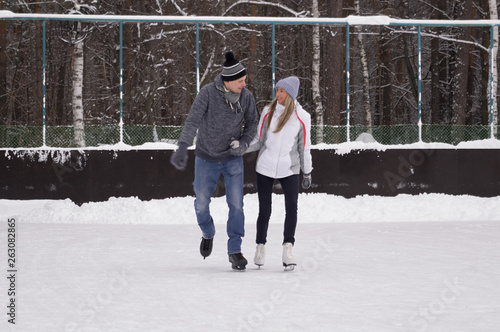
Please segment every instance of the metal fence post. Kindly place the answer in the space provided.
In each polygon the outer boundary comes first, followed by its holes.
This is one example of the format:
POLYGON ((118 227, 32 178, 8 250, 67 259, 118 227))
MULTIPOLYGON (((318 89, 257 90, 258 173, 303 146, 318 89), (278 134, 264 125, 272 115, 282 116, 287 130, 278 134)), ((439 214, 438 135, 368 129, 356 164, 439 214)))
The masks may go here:
POLYGON ((494 132, 493 113, 494 112, 493 107, 493 100, 495 93, 493 90, 493 76, 494 74, 493 69, 494 61, 493 57, 494 41, 494 26, 493 24, 490 28, 490 62, 489 66, 490 71, 489 84, 489 95, 490 103, 489 101, 490 114, 489 118, 490 126, 490 136, 493 140, 494 136, 494 132))
POLYGON ((422 117, 421 119, 422 111, 422 88, 421 83, 422 79, 421 60, 422 51, 421 50, 421 25, 418 25, 418 126, 419 138, 419 142, 422 142, 422 117))
POLYGON ((350 26, 348 22, 346 25, 346 128, 347 142, 350 142, 350 26))
POLYGON ((275 23, 272 23, 272 98, 274 101, 275 95, 275 23))
POLYGON ((123 143, 123 89, 123 22, 121 19, 120 24, 120 37, 119 35, 120 43, 119 61, 120 63, 120 76, 119 78, 120 82, 120 126, 119 124, 120 130, 120 143, 123 143))
POLYGON ((197 21, 196 26, 196 78, 197 82, 196 91, 197 95, 200 89, 200 78, 199 65, 200 61, 199 54, 199 24, 197 21))
POLYGON ((46 148, 46 20, 43 20, 42 29, 42 77, 42 83, 43 81, 42 88, 42 97, 43 117, 43 139, 42 146, 46 148))

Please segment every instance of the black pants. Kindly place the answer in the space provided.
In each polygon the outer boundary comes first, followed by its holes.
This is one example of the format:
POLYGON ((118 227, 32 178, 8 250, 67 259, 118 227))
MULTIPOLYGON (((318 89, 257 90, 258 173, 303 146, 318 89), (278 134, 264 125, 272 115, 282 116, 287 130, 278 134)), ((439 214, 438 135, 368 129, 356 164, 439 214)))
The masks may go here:
MULTIPOLYGON (((295 240, 295 233, 297 222, 298 194, 299 192, 299 175, 294 175, 284 178, 278 179, 284 192, 285 208, 284 237, 283 243, 288 242, 294 244, 295 240)), ((259 211, 256 228, 257 229, 256 244, 265 244, 267 240, 267 235, 272 206, 272 190, 275 179, 257 173, 256 176, 259 204, 259 211)))

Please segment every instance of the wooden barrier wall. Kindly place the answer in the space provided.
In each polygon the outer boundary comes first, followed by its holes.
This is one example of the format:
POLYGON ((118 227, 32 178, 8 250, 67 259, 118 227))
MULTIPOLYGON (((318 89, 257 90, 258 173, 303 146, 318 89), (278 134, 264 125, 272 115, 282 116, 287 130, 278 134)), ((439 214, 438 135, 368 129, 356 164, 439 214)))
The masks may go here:
MULTIPOLYGON (((0 155, 0 199, 70 199, 79 204, 91 201, 104 201, 111 197, 137 197, 144 200, 189 196, 193 194, 192 185, 194 177, 194 152, 189 150, 189 161, 185 171, 178 171, 168 162, 173 150, 138 150, 122 151, 92 150, 22 151, 2 151, 0 155)), ((483 197, 500 196, 500 149, 439 149, 433 150, 389 149, 384 151, 368 150, 355 150, 345 154, 336 154, 335 150, 314 150, 312 152, 314 169, 312 175, 313 185, 309 191, 349 197, 365 195, 394 196, 400 194, 440 193, 456 195, 466 194, 483 197)), ((255 164, 257 152, 244 155, 245 169, 245 193, 255 193, 255 164)), ((223 184, 219 183, 214 196, 224 195, 223 184)), ((275 192, 281 192, 277 186, 275 192)))

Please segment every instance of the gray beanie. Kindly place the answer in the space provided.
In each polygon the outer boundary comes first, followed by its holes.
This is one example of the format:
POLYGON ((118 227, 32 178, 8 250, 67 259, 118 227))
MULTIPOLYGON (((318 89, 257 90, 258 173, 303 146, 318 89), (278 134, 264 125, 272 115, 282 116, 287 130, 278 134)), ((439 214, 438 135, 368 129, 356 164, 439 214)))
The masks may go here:
POLYGON ((295 100, 298 94, 299 87, 300 83, 298 78, 295 76, 292 76, 282 79, 276 84, 276 88, 280 88, 286 91, 290 96, 293 100, 295 100))
POLYGON ((223 65, 223 69, 221 74, 223 81, 233 81, 238 79, 248 74, 247 73, 245 67, 235 58, 233 52, 227 52, 225 55, 226 60, 223 65))

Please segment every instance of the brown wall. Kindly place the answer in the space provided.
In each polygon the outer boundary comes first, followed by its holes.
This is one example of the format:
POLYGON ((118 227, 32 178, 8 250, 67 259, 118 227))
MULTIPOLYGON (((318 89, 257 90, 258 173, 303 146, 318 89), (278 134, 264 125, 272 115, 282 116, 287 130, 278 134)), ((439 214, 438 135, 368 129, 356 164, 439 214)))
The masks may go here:
MULTIPOLYGON (((72 150, 68 151, 9 151, 0 153, 0 199, 70 199, 79 204, 90 201, 104 201, 111 197, 126 197, 135 196, 144 200, 193 195, 194 159, 193 151, 189 151, 189 159, 186 171, 177 171, 169 162, 172 150, 143 150, 121 151, 72 150)), ((466 194, 484 197, 500 196, 500 149, 459 149, 419 150, 391 149, 386 151, 358 150, 342 155, 336 154, 334 150, 312 150, 314 170, 312 174, 313 186, 308 192, 317 192, 352 197, 363 195, 393 196, 399 194, 440 193, 456 195, 466 194)), ((256 153, 245 155, 245 193, 255 193, 255 169, 256 153)), ((224 195, 223 184, 219 183, 214 196, 224 195)))

